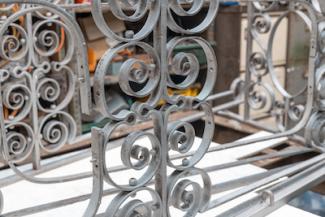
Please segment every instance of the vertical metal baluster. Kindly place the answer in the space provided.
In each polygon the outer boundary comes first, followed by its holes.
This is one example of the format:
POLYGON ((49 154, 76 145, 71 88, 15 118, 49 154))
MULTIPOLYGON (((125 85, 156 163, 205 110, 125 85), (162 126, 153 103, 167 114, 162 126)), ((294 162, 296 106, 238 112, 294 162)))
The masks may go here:
MULTIPOLYGON (((39 143, 41 138, 38 132, 38 115, 37 96, 36 86, 37 80, 37 73, 34 73, 30 75, 30 85, 32 96, 32 105, 31 116, 33 129, 35 134, 35 138, 34 149, 32 154, 33 166, 34 169, 40 169, 41 166, 40 161, 41 160, 40 145, 39 143)), ((25 23, 27 27, 27 31, 28 37, 32 40, 38 40, 35 38, 33 38, 33 27, 32 22, 33 24, 31 13, 27 13, 26 18, 27 18, 25 23)), ((33 63, 34 55, 34 50, 33 43, 29 43, 29 54, 33 63)))
POLYGON ((244 120, 249 120, 250 118, 250 107, 248 102, 249 98, 251 79, 251 73, 249 67, 250 62, 249 59, 252 54, 253 44, 253 38, 251 32, 252 27, 253 23, 252 22, 254 14, 254 7, 252 2, 248 2, 247 5, 247 23, 248 23, 246 31, 246 42, 247 40, 246 47, 246 67, 245 78, 245 82, 244 109, 244 120))
MULTIPOLYGON (((167 187, 167 157, 168 153, 167 134, 167 128, 168 120, 164 120, 164 112, 156 112, 158 116, 154 119, 155 133, 160 142, 161 146, 161 162, 158 171, 155 177, 155 186, 156 190, 160 196, 162 201, 162 217, 168 217, 168 207, 167 200, 168 202, 167 187)), ((167 14, 168 0, 161 0, 160 19, 157 26, 154 31, 154 47, 160 56, 161 66, 161 78, 160 85, 166 85, 167 81, 166 76, 168 72, 167 53, 167 14)), ((162 87, 163 95, 165 95, 166 87, 162 87)))

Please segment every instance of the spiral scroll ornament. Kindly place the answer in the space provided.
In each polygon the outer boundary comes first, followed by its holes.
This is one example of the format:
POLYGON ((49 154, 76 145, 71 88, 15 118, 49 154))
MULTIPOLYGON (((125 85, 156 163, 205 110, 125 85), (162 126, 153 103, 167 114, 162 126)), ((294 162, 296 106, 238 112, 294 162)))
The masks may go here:
POLYGON ((44 117, 40 123, 40 130, 39 134, 43 136, 40 144, 43 149, 48 152, 54 152, 58 150, 70 142, 75 138, 76 134, 76 125, 75 121, 72 116, 65 112, 61 111, 57 112, 51 113, 44 117))
POLYGON ((256 83, 252 83, 250 87, 248 102, 251 108, 255 110, 262 110, 269 111, 274 108, 273 107, 275 103, 275 97, 273 92, 271 88, 268 84, 256 83))
POLYGON ((264 1, 258 2, 260 1, 254 1, 253 4, 256 9, 263 12, 265 11, 269 11, 270 10, 278 4, 278 2, 276 1, 264 1))
POLYGON ((253 19, 253 30, 258 32, 260 34, 265 34, 269 32, 271 28, 271 17, 269 15, 265 14, 257 14, 253 19))
POLYGON ((308 144, 323 152, 325 151, 325 139, 324 135, 325 123, 325 116, 323 112, 318 112, 320 113, 315 113, 312 115, 306 128, 306 134, 305 136, 307 140, 307 144, 308 144))
POLYGON ((160 0, 135 0, 137 1, 127 0, 123 1, 113 0, 108 2, 108 6, 111 10, 115 17, 123 21, 135 23, 139 22, 142 19, 146 19, 145 23, 141 29, 137 33, 131 30, 127 32, 124 36, 120 36, 111 29, 108 23, 107 23, 103 14, 102 1, 98 0, 92 2, 92 14, 94 18, 95 23, 106 37, 122 42, 122 41, 126 42, 137 41, 142 39, 149 35, 153 30, 158 21, 160 13, 160 0), (132 12, 126 14, 125 9, 132 12))
MULTIPOLYGON (((178 89, 180 90, 189 88, 195 81, 196 83, 198 77, 205 77, 200 93, 196 96, 194 100, 199 101, 204 101, 208 97, 212 90, 217 77, 217 61, 215 57, 214 51, 210 44, 202 38, 198 37, 191 37, 179 38, 177 37, 171 40, 170 40, 167 46, 168 53, 169 67, 169 72, 167 76, 167 86, 171 88, 178 89), (200 64, 197 57, 194 53, 180 52, 175 54, 175 47, 183 45, 187 43, 192 43, 198 45, 204 52, 207 68, 205 72, 200 72, 200 64)), ((175 95, 169 97, 172 103, 182 100, 183 96, 175 95)))
MULTIPOLYGON (((173 208, 176 208, 179 212, 178 216, 192 217, 196 216, 198 212, 204 212, 208 204, 210 199, 211 187, 211 181, 208 175, 205 171, 198 169, 194 168, 190 168, 181 172, 182 171, 176 171, 170 176, 168 193, 169 197, 168 205, 173 208), (197 182, 191 180, 197 175, 201 180, 202 186, 197 182)), ((175 216, 170 213, 170 209, 169 211, 169 216, 175 216)))
POLYGON ((4 152, 7 156, 6 155, 6 159, 8 159, 15 163, 24 161, 27 157, 29 157, 32 151, 34 146, 34 142, 35 138, 33 130, 30 126, 25 123, 21 122, 17 122, 17 123, 7 125, 7 138, 6 136, 7 141, 7 145, 8 153, 4 152))
POLYGON ((305 110, 305 106, 300 104, 296 104, 294 103, 289 107, 288 114, 289 118, 293 121, 298 122, 303 116, 305 110))
POLYGON ((37 72, 38 76, 36 90, 38 94, 38 98, 37 103, 39 110, 48 113, 60 111, 67 107, 72 100, 75 94, 76 86, 76 76, 70 67, 65 65, 57 64, 58 63, 50 65, 51 64, 43 64, 43 68, 37 72), (59 74, 67 79, 61 80, 57 75, 59 74), (62 94, 66 95, 63 99, 62 94), (63 89, 65 93, 61 90, 63 89))
POLYGON ((19 83, 11 84, 13 83, 9 82, 10 85, 6 86, 4 86, 3 97, 3 103, 6 109, 11 112, 15 111, 15 116, 9 114, 6 118, 5 116, 5 122, 14 122, 23 120, 29 113, 31 109, 32 105, 32 94, 30 88, 22 81, 19 85, 19 83))
POLYGON ((51 19, 47 18, 47 19, 41 21, 35 24, 34 23, 33 34, 34 41, 33 45, 35 50, 43 60, 44 57, 50 57, 59 52, 65 44, 69 44, 65 52, 65 55, 62 57, 60 59, 61 64, 66 64, 70 62, 74 53, 74 42, 71 30, 69 28, 66 24, 59 20, 55 19, 51 19), (54 30, 59 29, 60 31, 54 30), (64 38, 61 37, 64 35, 64 38))
POLYGON ((119 45, 112 49, 108 50, 101 60, 97 68, 95 75, 94 83, 95 103, 98 111, 103 115, 112 119, 121 120, 132 113, 131 111, 127 110, 118 111, 114 113, 110 110, 107 104, 107 97, 105 89, 105 80, 107 75, 112 75, 110 68, 113 58, 117 56, 120 51, 124 49, 140 49, 149 57, 145 60, 139 59, 135 57, 129 59, 123 62, 118 71, 119 86, 124 93, 132 97, 140 99, 145 97, 147 98, 146 105, 153 107, 157 104, 157 100, 160 96, 156 94, 160 78, 160 60, 155 50, 148 44, 141 42, 130 42, 128 43, 119 45))
POLYGON ((10 23, 8 27, 9 34, 0 34, 1 44, 0 54, 1 58, 2 58, 9 61, 16 61, 20 60, 26 56, 28 52, 28 44, 29 42, 26 30, 22 27, 21 26, 14 23, 10 23))
POLYGON ((257 77, 260 78, 264 76, 268 73, 267 69, 266 58, 264 54, 260 52, 254 52, 251 56, 249 60, 249 68, 252 73, 257 77))
POLYGON ((185 16, 190 17, 195 15, 199 13, 203 8, 205 1, 201 0, 195 0, 185 1, 173 0, 169 2, 168 15, 168 27, 175 32, 180 33, 191 35, 192 34, 196 34, 202 32, 207 29, 214 19, 217 14, 218 9, 219 5, 219 0, 212 0, 208 2, 208 11, 207 11, 204 19, 197 25, 193 27, 187 28, 177 23, 175 17, 180 17, 185 16))
MULTIPOLYGON (((123 173, 124 180, 115 178, 110 172, 110 165, 111 161, 107 158, 104 152, 102 156, 104 163, 104 179, 110 184, 121 190, 126 191, 131 191, 136 189, 147 184, 157 172, 161 158, 160 143, 156 136, 150 133, 140 131, 140 132, 131 133, 124 140, 121 147, 121 161, 123 164, 129 171, 128 173, 123 173), (140 145, 146 140, 150 143, 150 147, 140 145)), ((106 126, 107 129, 110 128, 108 131, 113 132, 112 130, 124 123, 119 124, 114 126, 106 126)), ((108 143, 108 139, 105 143, 107 145, 108 143)))
POLYGON ((179 162, 172 161, 169 154, 167 160, 169 166, 178 170, 183 170, 194 166, 201 160, 208 150, 213 137, 214 129, 213 113, 210 108, 208 104, 200 104, 197 109, 203 111, 205 114, 205 121, 204 132, 200 144, 194 144, 198 142, 195 141, 196 134, 194 128, 190 123, 179 121, 172 122, 168 124, 168 129, 167 133, 170 152, 174 152, 180 154, 180 158, 179 162), (190 157, 185 157, 190 151, 195 153, 190 157))
POLYGON ((130 192, 122 192, 116 196, 108 207, 105 214, 106 216, 127 217, 135 217, 133 216, 142 217, 156 217, 161 216, 162 212, 162 203, 160 198, 158 194, 153 190, 149 188, 143 187, 130 192), (145 201, 137 198, 137 197, 141 197, 145 199, 145 201), (131 198, 131 200, 127 200, 131 198))

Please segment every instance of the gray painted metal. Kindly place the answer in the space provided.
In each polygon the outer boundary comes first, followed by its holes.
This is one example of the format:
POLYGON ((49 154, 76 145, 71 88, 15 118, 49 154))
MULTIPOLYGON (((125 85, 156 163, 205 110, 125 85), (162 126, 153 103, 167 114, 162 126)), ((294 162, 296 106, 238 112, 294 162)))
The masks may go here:
MULTIPOLYGON (((0 24, 0 57, 11 64, 11 68, 1 68, 0 97, 1 157, 17 175, 31 182, 42 184, 69 182, 89 177, 93 177, 93 189, 91 194, 13 212, 2 216, 22 216, 66 205, 91 198, 83 217, 96 216, 103 197, 110 194, 116 194, 103 216, 114 217, 118 216, 165 217, 173 216, 171 209, 177 209, 183 216, 190 217, 213 209, 244 194, 255 191, 261 187, 287 176, 292 177, 274 186, 265 189, 252 199, 219 216, 263 216, 284 204, 289 198, 325 179, 324 130, 325 123, 324 106, 325 102, 324 69, 325 12, 323 3, 316 0, 246 1, 248 10, 247 51, 247 69, 245 79, 236 78, 229 91, 210 96, 217 78, 217 61, 211 45, 197 34, 207 29, 217 14, 220 0, 199 1, 153 0, 125 1, 112 0, 104 3, 100 0, 93 0, 92 5, 74 5, 67 1, 19 0, 0 0, 7 6, 0 9, 9 15, 0 24), (83 112, 88 114, 93 108, 104 117, 112 119, 105 127, 92 129, 92 172, 61 177, 41 178, 20 171, 15 165, 33 153, 35 168, 40 168, 40 149, 53 153, 75 138, 76 125, 73 119, 65 110, 72 98, 77 86, 79 86, 83 112), (310 48, 307 83, 298 94, 292 95, 280 84, 273 64, 272 55, 275 34, 281 22, 289 13, 296 13, 307 25, 310 32, 310 48), (214 131, 213 113, 224 112, 231 108, 243 104, 245 109, 243 117, 231 116, 259 127, 261 122, 256 121, 252 111, 257 111, 274 119, 276 126, 272 135, 249 140, 232 142, 219 147, 210 147, 214 131), (282 152, 202 169, 195 167, 205 154, 281 137, 295 137, 301 130, 305 131, 306 148, 282 152), (223 190, 212 184, 209 173, 221 169, 242 165, 262 159, 269 159, 279 156, 286 157, 316 151, 319 155, 303 162, 274 170, 268 173, 230 181, 232 186, 241 188, 216 200, 211 200, 211 195, 223 190), (82 7, 90 7, 95 23, 105 36, 120 43, 104 54, 96 70, 94 82, 94 106, 91 99, 86 44, 78 25, 67 9, 71 10, 82 7), (119 86, 124 93, 137 99, 144 98, 148 100, 135 102, 130 109, 124 109, 117 112, 110 111, 106 101, 105 76, 110 73, 109 68, 114 57, 125 48, 140 50, 149 56, 147 62, 135 56, 126 60, 119 70, 119 86), (121 126, 132 126, 139 120, 150 120, 154 122, 154 130, 130 133, 122 142, 120 158, 123 166, 113 168, 105 157, 110 155, 110 135, 121 126), (145 24, 137 33, 129 30, 122 36, 113 32, 103 16, 103 8, 109 8, 117 19, 135 23, 145 18, 145 24), (197 56, 190 51, 176 53, 174 48, 188 43, 195 44, 202 48, 207 61, 205 71, 201 70, 197 56), (182 90, 187 88, 202 76, 205 80, 200 93, 195 97, 168 94, 167 88, 182 90), (204 7, 208 8, 206 16, 197 26, 183 27, 176 17, 195 16, 204 7), (49 61, 60 45, 60 32, 54 31, 53 25, 66 33, 66 52, 58 61, 49 61), (59 82, 52 77, 52 73, 61 73, 69 78, 68 90, 64 99, 57 99, 61 90, 59 82), (204 122, 203 136, 200 145, 194 147, 196 132, 190 121, 203 118, 204 122), (169 117, 172 112, 198 110, 198 115, 170 123, 169 117), (233 96, 233 100, 212 109, 208 101, 219 99, 225 96, 233 96), (273 23, 269 12, 281 8, 282 15, 273 23), (296 105, 294 99, 301 94, 307 95, 305 104, 296 105), (183 36, 167 40, 167 28, 183 36), (125 180, 116 180, 113 175, 117 172, 124 172, 125 180), (152 33, 153 37, 152 45, 141 41, 152 33), (267 45, 262 43, 260 36, 270 33, 267 45), (141 145, 138 140, 147 138, 151 146, 141 145), (167 104, 157 110, 157 105, 163 99, 167 104), (68 64, 73 60, 78 62, 73 70, 68 64), (292 129, 287 124, 289 119, 296 123, 292 129), (104 191, 104 183, 110 184, 111 188, 104 191), (6 115, 7 111, 16 112, 15 116, 6 115), (252 51, 255 44, 260 48, 258 52, 252 51), (12 14, 12 9, 17 6, 21 9, 12 14), (171 168, 175 171, 168 175, 167 168, 171 168), (264 80, 269 76, 273 85, 264 80), (37 17, 40 21, 33 23, 33 17, 37 17), (141 88, 133 88, 136 82, 141 88), (175 81, 175 76, 183 78, 175 81)), ((0 194, 0 212, 5 197, 0 194)), ((228 183, 222 183, 226 190, 232 188, 228 183)))

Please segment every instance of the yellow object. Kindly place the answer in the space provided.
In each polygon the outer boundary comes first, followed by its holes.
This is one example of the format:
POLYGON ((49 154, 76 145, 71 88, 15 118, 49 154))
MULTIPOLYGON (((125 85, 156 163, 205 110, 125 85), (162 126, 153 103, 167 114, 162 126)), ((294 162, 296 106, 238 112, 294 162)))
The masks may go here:
MULTIPOLYGON (((170 88, 168 88, 167 92, 169 96, 176 95, 189 96, 194 97, 198 95, 200 91, 201 87, 202 86, 198 83, 196 84, 195 84, 190 88, 183 90, 178 90, 170 88)), ((160 100, 158 104, 158 106, 161 106, 165 104, 165 102, 164 100, 160 100)), ((145 98, 141 101, 145 101, 148 99, 146 98, 145 98)))

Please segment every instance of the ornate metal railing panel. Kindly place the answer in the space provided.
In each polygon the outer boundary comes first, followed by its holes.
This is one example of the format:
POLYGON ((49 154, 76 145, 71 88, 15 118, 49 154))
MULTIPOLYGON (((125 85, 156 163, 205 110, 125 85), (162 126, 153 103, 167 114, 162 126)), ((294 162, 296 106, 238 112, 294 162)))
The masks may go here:
MULTIPOLYGON (((307 3, 306 7, 302 3, 296 6, 296 2, 282 4, 281 5, 285 10, 274 23, 268 12, 276 7, 275 3, 270 3, 266 5, 261 5, 261 3, 253 3, 249 19, 250 27, 250 36, 248 40, 249 46, 247 50, 248 59, 247 60, 246 86, 247 86, 245 97, 245 118, 248 119, 252 118, 250 114, 252 110, 256 110, 262 113, 271 115, 275 119, 277 131, 283 132, 289 130, 288 122, 292 121, 296 123, 295 125, 300 127, 305 124, 297 124, 302 120, 304 115, 308 116, 311 109, 311 103, 301 104, 297 104, 297 97, 309 95, 305 98, 313 100, 312 90, 307 88, 307 85, 312 86, 312 76, 308 76, 309 79, 306 79, 305 84, 300 90, 295 93, 291 93, 283 87, 282 83, 278 78, 273 59, 274 56, 273 51, 274 42, 276 33, 282 21, 292 14, 296 14, 306 23, 311 35, 310 37, 315 39, 317 33, 316 24, 316 18, 314 12, 307 3), (263 44, 261 37, 268 33, 268 42, 263 44), (253 44, 257 45, 260 51, 252 51, 253 44), (301 12, 306 9, 308 12, 301 12), (264 78, 269 77, 268 81, 264 78), (272 81, 270 85, 270 80, 272 81)), ((313 73, 315 65, 313 56, 316 51, 311 48, 309 63, 308 72, 313 73)))
MULTIPOLYGON (((64 145, 74 140, 77 132, 75 120, 66 110, 75 95, 76 90, 80 89, 80 93, 87 96, 88 88, 86 83, 88 78, 86 56, 82 43, 84 42, 72 17, 66 12, 52 7, 53 4, 41 5, 11 3, 2 8, 1 36, 1 61, 3 66, 1 70, 1 88, 4 123, 6 130, 7 145, 3 145, 4 150, 3 160, 18 163, 33 155, 34 167, 39 168, 41 151, 53 153, 60 149, 64 145), (76 61, 82 61, 76 64, 71 63, 76 61)), ((53 1, 54 4, 63 3, 69 3, 69 1, 53 1)), ((86 96, 83 104, 87 110, 87 98, 86 96)))
MULTIPOLYGON (((323 38, 322 31, 323 15, 319 6, 324 3, 316 1, 299 1, 277 2, 270 1, 262 3, 255 2, 248 4, 248 37, 247 42, 248 48, 246 53, 247 55, 245 80, 234 82, 234 89, 241 90, 244 92, 244 120, 249 121, 253 121, 260 116, 264 115, 273 119, 276 127, 272 130, 277 133, 271 137, 296 136, 302 130, 306 132, 305 139, 309 140, 306 144, 310 144, 321 149, 321 142, 319 141, 317 145, 310 141, 310 118, 324 109, 322 109, 321 82, 322 78, 323 58, 322 44, 323 38), (279 79, 279 72, 276 71, 273 60, 274 56, 273 49, 275 41, 275 35, 282 21, 294 14, 304 22, 308 31, 310 32, 310 40, 308 62, 305 77, 304 85, 300 87, 299 92, 291 93, 287 90, 279 79), (272 21, 270 14, 273 10, 278 8, 281 11, 279 17, 272 21), (267 43, 263 43, 262 36, 266 34, 268 38, 267 43), (301 96, 306 100, 301 103, 301 96), (293 121, 293 127, 288 124, 293 121)), ((292 73, 288 67, 284 72, 285 75, 292 73)))
MULTIPOLYGON (((19 175, 32 182, 41 184, 67 182, 89 177, 93 177, 93 189, 84 217, 96 216, 103 197, 115 193, 103 216, 142 216, 195 216, 199 213, 204 213, 280 179, 286 177, 290 178, 262 190, 255 197, 218 216, 263 216, 284 204, 287 200, 301 191, 324 180, 325 164, 323 133, 324 117, 323 75, 324 31, 324 3, 320 1, 294 0, 288 1, 247 1, 248 14, 246 79, 237 79, 227 92, 210 96, 217 78, 217 59, 209 42, 199 36, 214 20, 218 12, 219 0, 182 2, 162 0, 138 1, 109 1, 93 0, 91 10, 95 23, 105 36, 120 43, 104 53, 95 73, 93 91, 94 109, 104 117, 113 120, 102 129, 92 128, 92 172, 52 178, 41 178, 30 176, 18 170, 15 164, 33 151, 35 157, 39 158, 39 149, 54 151, 74 137, 74 120, 64 111, 79 83, 82 104, 85 114, 91 110, 85 44, 79 28, 73 18, 64 8, 82 7, 64 2, 49 2, 37 0, 0 0, 0 3, 15 4, 6 6, 6 11, 17 5, 22 8, 2 23, 0 28, 1 58, 15 65, 8 70, 2 68, 1 85, 1 147, 3 160, 19 175), (292 12, 304 20, 310 32, 310 51, 306 86, 297 94, 290 94, 277 78, 272 59, 274 36, 281 21, 292 12), (305 141, 306 147, 237 161, 208 168, 196 168, 197 163, 208 153, 281 137, 290 137, 305 141), (261 138, 236 141, 215 147, 210 147, 214 132, 214 113, 220 113, 257 126, 262 126, 251 113, 252 109, 273 119, 277 125, 273 135, 261 138), (209 173, 214 171, 251 163, 263 159, 292 156, 313 151, 319 152, 317 156, 299 163, 229 182, 236 190, 212 201, 211 196, 217 192, 231 190, 225 182, 222 189, 212 184, 214 179, 209 173), (107 101, 108 90, 105 86, 105 77, 111 73, 111 63, 126 48, 146 55, 146 60, 135 55, 125 60, 119 68, 119 87, 127 95, 138 99, 130 108, 112 112, 107 101), (123 165, 116 168, 111 147, 111 136, 119 127, 135 125, 139 121, 152 121, 154 125, 153 131, 140 131, 129 134, 121 143, 119 161, 123 165), (114 33, 103 14, 103 8, 110 9, 116 18, 130 23, 143 24, 139 31, 127 30, 124 35, 114 33), (199 79, 203 84, 200 93, 195 97, 191 97, 169 93, 168 88, 179 90, 186 89, 199 79), (203 51, 207 66, 202 70, 197 56, 192 51, 176 52, 176 48, 189 43, 199 46, 203 51), (59 73, 67 75, 69 83, 66 98, 59 100, 60 83, 52 76, 59 73), (208 9, 204 17, 197 25, 188 27, 179 21, 181 17, 195 17, 204 7, 208 9), (170 115, 176 111, 200 111, 195 116, 176 121, 170 121, 170 115), (62 31, 66 37, 67 49, 63 56, 54 62, 49 60, 57 51, 62 42, 62 31), (190 121, 201 117, 204 121, 202 141, 195 138, 198 133, 190 121), (234 98, 225 104, 212 108, 208 101, 230 95, 234 98), (232 113, 227 109, 244 104, 244 116, 232 113), (269 12, 278 8, 283 14, 273 23, 270 17, 269 12), (296 103, 295 97, 306 94, 306 104, 296 103), (180 35, 172 39, 167 39, 167 28, 180 35), (260 40, 261 35, 268 34, 268 45, 260 40), (75 57, 76 69, 70 69, 69 64, 75 57), (151 43, 145 43, 144 39, 153 34, 151 43), (293 128, 288 126, 288 121, 296 122, 293 128), (305 130, 304 138, 298 135, 301 130, 305 130), (254 42, 259 47, 258 51, 253 50, 254 42), (39 21, 33 24, 32 17, 37 17, 39 21), (59 27, 60 35, 52 28, 59 27), (265 77, 270 77, 270 82, 266 82, 265 77), (104 189, 105 184, 109 185, 110 189, 104 189), (162 100, 164 105, 158 106, 162 100)), ((49 209, 88 199, 90 197, 81 197, 85 199, 72 199, 63 204, 48 205, 49 209)), ((35 207, 23 215, 37 212, 41 207, 35 207)))

